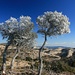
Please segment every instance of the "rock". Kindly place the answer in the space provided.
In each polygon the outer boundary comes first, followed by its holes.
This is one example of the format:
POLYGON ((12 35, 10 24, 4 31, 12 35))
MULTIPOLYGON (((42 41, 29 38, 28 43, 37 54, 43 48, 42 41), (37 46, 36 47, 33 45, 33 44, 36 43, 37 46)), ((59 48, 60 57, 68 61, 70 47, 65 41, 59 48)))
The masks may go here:
POLYGON ((70 49, 68 52, 68 53, 67 57, 71 57, 72 56, 74 52, 73 49, 70 49))
POLYGON ((61 55, 59 56, 64 57, 71 57, 74 51, 73 49, 62 49, 61 55))
POLYGON ((62 50, 62 48, 58 48, 54 50, 50 50, 50 56, 58 56, 58 54, 60 54, 62 50))
POLYGON ((3 49, 6 47, 4 45, 0 45, 0 49, 4 50, 3 49))

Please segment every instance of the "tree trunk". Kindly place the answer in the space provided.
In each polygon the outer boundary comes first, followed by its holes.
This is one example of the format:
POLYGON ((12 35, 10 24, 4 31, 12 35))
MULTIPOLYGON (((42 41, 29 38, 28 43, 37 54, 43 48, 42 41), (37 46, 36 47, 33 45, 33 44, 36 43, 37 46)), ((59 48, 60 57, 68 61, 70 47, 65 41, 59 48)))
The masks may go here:
POLYGON ((6 75, 6 54, 7 50, 11 43, 9 40, 8 42, 3 53, 3 58, 2 69, 2 74, 5 75, 6 75))
POLYGON ((38 75, 41 75, 43 67, 43 62, 41 53, 45 45, 47 40, 47 36, 45 34, 45 39, 43 44, 39 50, 39 64, 38 75))
POLYGON ((6 57, 7 53, 6 55, 8 47, 10 46, 12 42, 14 37, 13 36, 11 33, 10 36, 8 38, 8 43, 6 45, 5 49, 3 53, 3 57, 2 68, 2 75, 6 75, 6 57))
POLYGON ((11 62, 11 71, 13 71, 14 65, 15 60, 18 55, 20 51, 18 48, 17 48, 14 56, 11 62))

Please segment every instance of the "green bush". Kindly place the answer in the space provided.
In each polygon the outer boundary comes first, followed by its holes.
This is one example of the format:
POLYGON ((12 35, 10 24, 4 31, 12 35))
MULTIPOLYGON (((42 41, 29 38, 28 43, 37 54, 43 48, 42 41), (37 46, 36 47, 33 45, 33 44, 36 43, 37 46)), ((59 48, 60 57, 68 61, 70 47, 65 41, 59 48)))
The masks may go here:
POLYGON ((70 72, 75 73, 75 69, 68 65, 69 64, 64 62, 64 61, 58 60, 60 61, 55 61, 51 63, 51 69, 56 72, 61 72, 66 71, 70 72))
POLYGON ((17 56, 16 59, 21 59, 21 57, 17 56))
POLYGON ((26 57, 26 61, 32 61, 32 58, 30 57, 26 57))
POLYGON ((39 63, 37 62, 35 62, 34 67, 38 69, 38 67, 39 63))

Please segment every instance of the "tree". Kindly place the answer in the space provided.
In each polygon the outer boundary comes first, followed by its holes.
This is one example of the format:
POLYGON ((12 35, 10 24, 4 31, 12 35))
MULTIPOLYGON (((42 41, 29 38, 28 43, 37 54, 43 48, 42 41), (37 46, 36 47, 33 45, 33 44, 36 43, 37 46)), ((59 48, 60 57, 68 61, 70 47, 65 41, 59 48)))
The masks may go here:
POLYGON ((28 48, 32 46, 33 44, 33 42, 36 36, 37 35, 33 32, 32 31, 34 25, 32 21, 31 23, 31 18, 28 16, 19 16, 21 17, 17 19, 12 17, 4 22, 5 23, 0 23, 0 33, 2 34, 3 38, 7 38, 7 42, 6 46, 4 50, 3 56, 2 71, 3 74, 6 74, 6 55, 8 54, 6 54, 8 47, 12 44, 16 46, 17 47, 15 56, 14 56, 12 61, 11 68, 14 68, 12 66, 14 62, 14 61, 18 54, 21 48, 28 48))
POLYGON ((43 14, 45 15, 38 16, 37 19, 37 24, 39 25, 39 29, 38 32, 44 35, 44 42, 40 49, 39 50, 39 68, 38 75, 41 75, 42 69, 43 68, 42 59, 41 53, 46 43, 48 35, 49 37, 53 36, 65 34, 70 32, 69 25, 70 25, 69 18, 65 15, 64 15, 60 12, 54 11, 56 12, 50 12, 48 11, 43 14))

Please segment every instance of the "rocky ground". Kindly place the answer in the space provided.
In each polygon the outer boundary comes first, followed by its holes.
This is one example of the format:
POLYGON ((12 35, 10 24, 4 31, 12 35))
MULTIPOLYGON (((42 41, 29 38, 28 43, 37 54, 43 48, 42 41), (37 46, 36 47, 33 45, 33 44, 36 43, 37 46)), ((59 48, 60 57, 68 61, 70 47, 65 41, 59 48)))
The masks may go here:
MULTIPOLYGON (((66 65, 64 67, 66 67, 66 69, 64 70, 65 69, 60 70, 62 67, 61 68, 58 66, 62 66, 65 62, 69 62, 71 59, 74 63, 73 59, 74 61, 75 53, 75 49, 73 48, 68 48, 64 49, 62 48, 59 48, 55 49, 51 50, 53 49, 48 50, 50 49, 44 49, 44 51, 40 54, 42 54, 43 62, 44 65, 42 75, 74 75, 75 72, 73 72, 75 66, 73 66, 73 70, 71 66, 72 71, 70 70, 66 70, 67 68, 66 65)), ((13 75, 37 75, 38 71, 38 63, 39 65, 38 60, 38 51, 39 53, 38 49, 33 49, 31 50, 21 50, 19 54, 14 63, 13 75)), ((10 46, 7 52, 7 59, 6 63, 7 67, 7 75, 10 75, 11 72, 10 67, 11 62, 13 57, 15 53, 15 47, 12 47, 10 46)), ((0 47, 0 68, 2 64, 2 57, 3 51, 5 47, 5 45, 1 44, 0 47)))

